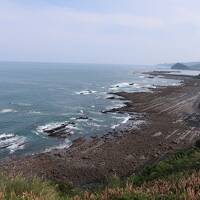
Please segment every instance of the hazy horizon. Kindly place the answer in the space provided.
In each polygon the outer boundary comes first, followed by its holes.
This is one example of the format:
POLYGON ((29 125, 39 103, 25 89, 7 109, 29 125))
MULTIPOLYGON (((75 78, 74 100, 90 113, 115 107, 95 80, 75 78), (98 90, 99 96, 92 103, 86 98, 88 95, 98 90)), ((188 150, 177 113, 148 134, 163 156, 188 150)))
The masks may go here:
POLYGON ((40 61, 34 60, 36 61, 26 60, 23 61, 21 60, 15 61, 17 60, 0 60, 0 63, 31 63, 48 64, 66 64, 73 65, 77 64, 84 65, 119 65, 136 66, 149 66, 166 65, 170 65, 178 63, 188 64, 186 63, 195 64, 199 64, 200 62, 200 61, 196 60, 197 61, 188 61, 182 62, 184 61, 165 62, 161 63, 148 64, 136 63, 103 63, 87 62, 70 62, 54 61, 40 61))
POLYGON ((151 65, 180 62, 196 62, 200 60, 199 54, 200 48, 200 16, 198 9, 200 6, 200 2, 196 0, 169 0, 164 2, 157 0, 143 0, 139 1, 133 0, 107 0, 97 1, 87 0, 83 3, 79 0, 70 1, 58 0, 59 1, 51 0, 30 1, 18 0, 14 1, 8 0, 6 1, 0 0, 0 62, 33 62, 56 63, 72 63, 105 64, 151 65))

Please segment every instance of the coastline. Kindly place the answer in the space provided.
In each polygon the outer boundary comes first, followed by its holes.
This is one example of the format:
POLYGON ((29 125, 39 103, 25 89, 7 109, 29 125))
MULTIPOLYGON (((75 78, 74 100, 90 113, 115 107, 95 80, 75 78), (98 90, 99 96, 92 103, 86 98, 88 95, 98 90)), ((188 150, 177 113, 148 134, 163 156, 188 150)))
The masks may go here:
POLYGON ((121 92, 115 94, 126 99, 128 102, 125 107, 112 110, 112 112, 135 113, 141 113, 146 123, 140 125, 140 128, 131 127, 131 122, 127 127, 122 130, 117 130, 107 134, 101 138, 96 138, 89 140, 77 139, 69 149, 59 150, 54 150, 49 153, 45 153, 9 160, 1 161, 1 169, 10 174, 22 174, 26 176, 37 176, 46 179, 71 182, 75 185, 82 185, 99 182, 114 174, 116 174, 121 177, 132 174, 146 164, 150 162, 155 162, 168 154, 180 149, 189 148, 200 136, 200 130, 190 118, 195 113, 199 113, 200 91, 199 93, 200 83, 200 79, 189 76, 154 73, 148 73, 151 75, 161 75, 165 77, 179 79, 185 82, 179 86, 170 86, 153 89, 153 93, 144 92, 132 93, 121 92))

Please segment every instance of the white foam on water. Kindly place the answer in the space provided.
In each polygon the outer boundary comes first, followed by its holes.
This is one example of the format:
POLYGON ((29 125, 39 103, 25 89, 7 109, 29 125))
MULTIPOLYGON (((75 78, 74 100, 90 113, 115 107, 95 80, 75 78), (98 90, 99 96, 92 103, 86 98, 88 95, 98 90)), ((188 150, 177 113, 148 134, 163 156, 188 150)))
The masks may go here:
POLYGON ((43 113, 39 111, 30 111, 27 113, 37 115, 42 115, 43 113))
POLYGON ((88 119, 76 119, 77 122, 84 122, 90 120, 88 119))
POLYGON ((108 89, 110 90, 108 91, 118 91, 120 89, 116 87, 112 87, 108 89))
POLYGON ((103 97, 104 99, 115 100, 122 100, 125 98, 120 96, 119 96, 115 94, 110 94, 106 93, 103 97))
POLYGON ((60 144, 60 145, 52 147, 45 149, 44 153, 45 152, 51 152, 53 150, 58 150, 65 149, 69 148, 72 144, 72 143, 69 139, 65 139, 64 143, 60 144))
POLYGON ((137 83, 135 83, 132 85, 136 88, 142 88, 142 86, 137 83))
POLYGON ((17 140, 16 141, 15 143, 14 143, 10 146, 8 148, 10 151, 10 153, 14 153, 15 151, 24 149, 26 140, 25 137, 22 137, 17 140))
POLYGON ((74 130, 79 130, 81 129, 77 127, 74 125, 70 124, 66 126, 67 129, 74 130))
POLYGON ((96 111, 90 111, 90 114, 97 116, 102 116, 102 112, 96 111))
POLYGON ((82 95, 88 95, 97 93, 97 91, 91 90, 81 90, 83 91, 75 92, 75 94, 82 95))
POLYGON ((120 124, 116 124, 116 125, 111 126, 111 129, 114 129, 120 126, 120 124))
POLYGON ((0 135, 0 149, 5 149, 9 150, 10 153, 13 153, 18 150, 23 149, 24 149, 26 141, 26 138, 24 136, 20 136, 13 134, 8 134, 4 133, 0 135))
POLYGON ((181 84, 179 83, 173 83, 172 86, 179 86, 181 84))
POLYGON ((121 117, 117 116, 112 116, 112 118, 117 119, 118 119, 122 122, 117 123, 119 124, 113 125, 112 124, 111 128, 114 129, 118 127, 123 124, 126 124, 129 120, 131 117, 132 116, 127 115, 129 116, 127 116, 123 117, 125 116, 121 117))
POLYGON ((92 118, 93 121, 100 122, 104 122, 104 120, 100 119, 92 118))
POLYGON ((0 140, 4 138, 9 138, 14 136, 14 134, 8 134, 4 133, 0 135, 0 140))
POLYGON ((75 117, 71 117, 70 120, 76 120, 76 118, 75 117))
POLYGON ((115 87, 119 88, 122 88, 130 86, 130 83, 128 82, 120 82, 122 83, 118 83, 111 86, 113 88, 117 88, 115 87))
POLYGON ((46 132, 51 130, 54 129, 58 128, 63 125, 65 125, 65 130, 63 130, 63 132, 70 133, 70 134, 74 134, 74 130, 81 130, 73 124, 70 124, 70 123, 66 121, 67 122, 54 122, 44 125, 40 126, 39 125, 36 129, 35 133, 40 136, 40 134, 43 134, 48 136, 48 134, 46 132))
POLYGON ((124 91, 129 90, 130 92, 130 89, 135 89, 133 88, 139 89, 143 87, 140 85, 141 84, 130 82, 121 82, 123 83, 114 84, 116 85, 111 85, 111 88, 110 86, 109 91, 114 92, 120 91, 122 90, 124 91))
MULTIPOLYGON (((115 125, 112 125, 111 128, 114 129, 121 126, 122 125, 127 123, 132 117, 131 116, 123 117, 116 117, 118 116, 114 117, 113 115, 113 118, 119 119, 123 119, 121 122, 115 125)), ((139 128, 139 126, 146 123, 146 121, 144 120, 134 119, 136 120, 132 120, 131 123, 132 128, 139 128)))
POLYGON ((25 103, 21 102, 22 103, 16 103, 16 105, 21 106, 28 107, 33 105, 29 103, 25 103))
POLYGON ((120 116, 122 117, 118 116, 112 116, 112 118, 122 120, 120 123, 124 124, 128 122, 129 120, 130 118, 131 120, 131 116, 127 115, 129 116, 120 116))
POLYGON ((154 85, 148 84, 144 86, 146 88, 154 89, 158 88, 154 85))
POLYGON ((87 121, 87 125, 95 127, 100 127, 102 126, 94 122, 89 121, 88 123, 87 121))
POLYGON ((37 134, 35 135, 39 136, 43 138, 46 138, 48 136, 46 135, 42 132, 40 132, 37 130, 32 130, 32 133, 37 134))
POLYGON ((13 109, 11 109, 7 108, 9 109, 4 109, 0 110, 1 115, 2 114, 11 113, 16 113, 17 111, 13 109))
POLYGON ((126 116, 128 117, 125 117, 123 121, 120 123, 125 124, 130 120, 128 119, 132 119, 131 118, 130 116, 126 116))
POLYGON ((45 133, 45 131, 51 130, 59 127, 63 124, 67 122, 51 122, 53 123, 49 123, 45 125, 38 126, 36 130, 37 130, 37 132, 41 133, 45 133))
POLYGON ((117 103, 116 104, 111 106, 107 106, 106 109, 107 110, 117 109, 125 107, 126 106, 122 101, 117 103))

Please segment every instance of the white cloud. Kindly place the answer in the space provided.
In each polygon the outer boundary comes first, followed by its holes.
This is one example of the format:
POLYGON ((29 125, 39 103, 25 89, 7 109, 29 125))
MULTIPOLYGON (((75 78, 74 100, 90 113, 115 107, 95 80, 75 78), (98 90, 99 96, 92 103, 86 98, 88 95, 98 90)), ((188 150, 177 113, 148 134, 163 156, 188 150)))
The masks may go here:
MULTIPOLYGON (((154 9, 153 5, 150 11, 146 8, 137 12, 126 12, 123 10, 115 12, 98 12, 91 9, 89 10, 79 9, 49 5, 40 7, 4 1, 0 0, 0 59, 25 60, 38 60, 76 62, 112 62, 119 63, 123 62, 130 63, 146 63, 161 62, 161 58, 167 57, 163 62, 171 61, 170 59, 180 58, 182 55, 196 59, 197 54, 200 50, 199 40, 200 26, 200 17, 199 13, 194 11, 192 7, 185 6, 181 6, 181 1, 177 0, 176 4, 172 4, 175 0, 167 1, 166 5, 160 5, 158 0, 147 2, 157 2, 154 9), (196 29, 195 35, 193 29, 190 30, 191 37, 189 40, 188 31, 192 24, 196 29), (173 46, 179 47, 181 48, 173 48, 173 46)), ((139 6, 143 7, 145 0, 140 0, 144 2, 139 6)))
POLYGON ((2 6, 0 8, 0 23, 12 23, 25 24, 32 23, 32 25, 42 24, 47 25, 62 25, 60 26, 71 25, 82 24, 87 26, 93 25, 97 26, 98 25, 118 25, 126 27, 148 29, 162 27, 163 23, 161 19, 149 16, 140 16, 123 13, 112 14, 85 12, 74 10, 68 8, 54 7, 49 7, 41 9, 32 9, 28 7, 22 7, 15 5, 10 4, 6 8, 2 6))

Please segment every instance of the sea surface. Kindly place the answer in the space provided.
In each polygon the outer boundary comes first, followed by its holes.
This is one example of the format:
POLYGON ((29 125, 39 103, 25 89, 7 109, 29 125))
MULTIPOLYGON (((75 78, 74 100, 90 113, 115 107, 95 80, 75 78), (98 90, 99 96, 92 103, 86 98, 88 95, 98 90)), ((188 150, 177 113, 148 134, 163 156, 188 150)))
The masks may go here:
POLYGON ((138 92, 147 91, 151 91, 151 89, 161 85, 176 85, 181 83, 176 80, 168 80, 161 77, 151 77, 141 73, 145 71, 151 71, 158 68, 153 66, 112 65, 80 64, 36 63, 0 62, 0 157, 5 157, 9 155, 16 155, 29 154, 47 151, 53 148, 63 148, 71 145, 74 139, 82 137, 100 136, 128 122, 130 117, 128 114, 110 113, 103 113, 103 111, 124 106, 124 101, 120 100, 108 99, 108 97, 112 97, 111 93, 121 91, 138 92), (54 128, 70 121, 66 131, 70 135, 66 138, 57 138, 48 136, 43 130, 54 128))

